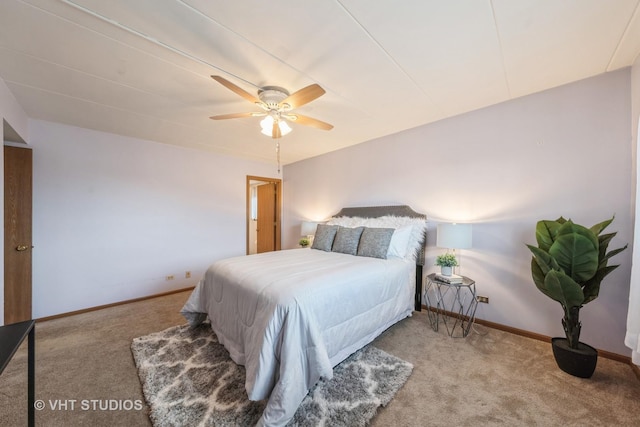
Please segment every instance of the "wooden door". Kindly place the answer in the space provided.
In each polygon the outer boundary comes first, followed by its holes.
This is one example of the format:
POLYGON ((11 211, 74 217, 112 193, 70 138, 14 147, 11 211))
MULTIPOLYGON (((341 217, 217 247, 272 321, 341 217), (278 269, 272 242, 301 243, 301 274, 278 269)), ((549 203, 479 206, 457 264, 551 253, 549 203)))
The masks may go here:
POLYGON ((32 318, 32 214, 32 149, 4 146, 4 301, 4 323, 8 324, 28 320, 32 318))
POLYGON ((257 186, 257 188, 257 242, 257 253, 267 252, 276 250, 276 202, 277 196, 275 183, 272 182, 257 186))

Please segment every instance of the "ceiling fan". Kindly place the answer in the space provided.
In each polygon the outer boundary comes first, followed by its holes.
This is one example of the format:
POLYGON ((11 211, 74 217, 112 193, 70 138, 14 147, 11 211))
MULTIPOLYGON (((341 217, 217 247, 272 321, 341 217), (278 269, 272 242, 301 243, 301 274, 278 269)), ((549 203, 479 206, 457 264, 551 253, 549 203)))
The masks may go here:
POLYGON ((300 107, 322 96, 326 92, 317 84, 309 85, 291 94, 286 89, 276 86, 266 86, 259 89, 257 98, 253 95, 220 76, 212 75, 213 79, 245 99, 257 105, 263 111, 255 112, 236 113, 213 116, 209 117, 214 120, 254 117, 264 117, 261 123, 263 133, 275 139, 287 134, 291 129, 285 121, 288 121, 324 130, 331 130, 333 125, 313 118, 296 113, 292 113, 293 109, 300 107))

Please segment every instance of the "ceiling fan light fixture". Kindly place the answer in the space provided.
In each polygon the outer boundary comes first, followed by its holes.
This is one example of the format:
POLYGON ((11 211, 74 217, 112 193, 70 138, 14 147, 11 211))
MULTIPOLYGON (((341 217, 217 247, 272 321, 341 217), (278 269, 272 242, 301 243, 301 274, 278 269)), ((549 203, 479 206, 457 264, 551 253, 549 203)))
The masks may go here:
POLYGON ((292 129, 291 128, 286 122, 281 120, 280 122, 279 120, 279 125, 281 132, 283 136, 291 132, 292 129))
MULTIPOLYGON (((261 133, 267 136, 272 137, 274 118, 270 115, 268 115, 260 122, 261 126, 261 133)), ((280 130, 282 136, 284 136, 291 132, 291 128, 284 120, 278 120, 278 126, 280 130)))

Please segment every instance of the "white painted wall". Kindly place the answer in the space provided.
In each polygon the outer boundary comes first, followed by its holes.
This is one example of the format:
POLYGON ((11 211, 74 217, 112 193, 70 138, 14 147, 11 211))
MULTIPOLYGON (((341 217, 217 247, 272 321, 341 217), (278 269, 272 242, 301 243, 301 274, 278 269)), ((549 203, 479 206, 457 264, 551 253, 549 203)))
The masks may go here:
MULTIPOLYGON (((632 242, 631 175, 630 70, 625 69, 476 111, 289 165, 284 168, 286 194, 284 208, 283 247, 295 247, 302 219, 321 220, 338 211, 341 207, 386 204, 408 204, 431 218, 426 273, 435 271, 434 258, 443 250, 435 248, 435 223, 441 221, 472 221, 474 249, 462 251, 462 273, 477 280, 479 294, 490 296, 490 305, 480 305, 477 316, 490 321, 551 336, 563 336, 561 307, 536 289, 530 275, 530 254, 524 243, 535 243, 535 224, 540 219, 555 219, 561 215, 588 226, 617 214, 612 229, 620 232, 613 243, 614 248, 632 242)), ((582 309, 583 325, 581 340, 598 348, 625 355, 631 354, 624 344, 631 258, 631 249, 614 258, 623 265, 610 275, 603 284, 599 298, 582 309)))
MULTIPOLYGON (((28 143, 28 118, 24 111, 15 99, 2 79, 0 79, 0 135, 4 142, 3 120, 10 124, 13 129, 28 143)), ((0 283, 2 284, 0 294, 0 325, 4 325, 4 262, 0 262, 0 283)), ((0 173, 0 200, 4 200, 4 172, 0 173)), ((0 219, 0 241, 4 242, 4 215, 0 219)), ((0 150, 0 170, 4 171, 4 163, 3 150, 0 150)), ((0 248, 0 259, 4 260, 4 244, 0 248)))
POLYGON ((30 120, 30 136, 34 151, 34 219, 33 299, 34 317, 43 317, 153 294, 194 285, 212 261, 225 257, 245 254, 246 175, 277 177, 276 167, 272 165, 58 124, 30 120), (184 279, 185 271, 192 271, 192 279, 184 279), (166 281, 167 275, 174 275, 176 280, 166 281))

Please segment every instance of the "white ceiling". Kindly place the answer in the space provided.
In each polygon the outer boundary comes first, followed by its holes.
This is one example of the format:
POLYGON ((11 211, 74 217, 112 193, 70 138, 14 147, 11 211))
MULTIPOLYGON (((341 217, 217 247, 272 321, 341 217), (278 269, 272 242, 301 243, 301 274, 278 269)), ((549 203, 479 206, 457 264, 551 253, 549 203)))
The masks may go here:
POLYGON ((275 160, 275 141, 259 133, 259 118, 212 121, 208 116, 256 110, 254 106, 210 78, 212 74, 220 75, 253 94, 260 86, 277 85, 292 92, 316 82, 328 93, 297 111, 336 126, 330 132, 292 123, 293 132, 281 139, 282 160, 285 164, 546 89, 631 65, 640 52, 640 0, 261 0, 0 0, 0 75, 29 117, 161 142, 271 161, 275 160))

